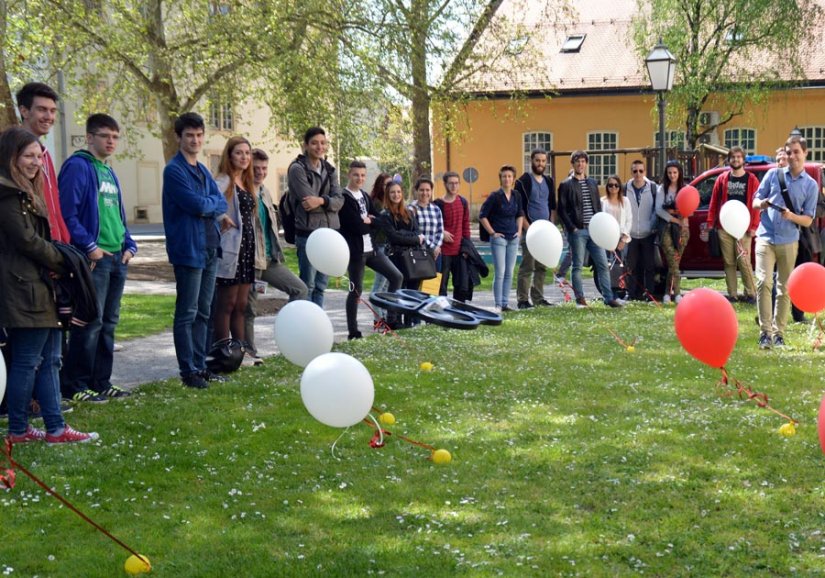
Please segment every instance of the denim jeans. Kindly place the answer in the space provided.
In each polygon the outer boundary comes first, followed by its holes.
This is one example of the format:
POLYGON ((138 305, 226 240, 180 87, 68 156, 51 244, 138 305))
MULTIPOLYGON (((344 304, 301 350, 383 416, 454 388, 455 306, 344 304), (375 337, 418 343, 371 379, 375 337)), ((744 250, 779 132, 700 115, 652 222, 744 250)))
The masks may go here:
POLYGON ((606 304, 614 299, 611 287, 610 277, 605 250, 591 240, 588 229, 580 229, 569 234, 568 238, 572 256, 572 285, 576 298, 583 298, 582 269, 586 252, 590 254, 591 260, 595 268, 595 279, 606 304))
POLYGON ((177 292, 173 328, 173 334, 180 375, 184 377, 206 369, 205 361, 207 350, 207 334, 212 300, 215 288, 217 264, 217 249, 208 249, 205 269, 174 265, 177 292))
POLYGON ((493 237, 490 242, 494 268, 494 274, 493 289, 495 305, 502 308, 508 306, 509 302, 509 296, 512 286, 513 271, 517 256, 519 245, 519 238, 506 239, 502 237, 493 237))
POLYGON ((63 428, 64 422, 60 407, 61 398, 59 377, 61 353, 61 333, 60 329, 42 328, 17 328, 9 330, 11 353, 11 364, 9 369, 7 394, 9 418, 9 433, 13 435, 23 435, 27 430, 30 402, 34 396, 38 401, 47 432, 54 433, 63 428))
POLYGON ((309 301, 310 300, 323 308, 324 296, 324 292, 327 287, 328 279, 327 275, 316 270, 311 263, 306 252, 306 246, 308 237, 296 236, 295 241, 297 252, 299 267, 299 278, 307 285, 309 301))
POLYGON ((100 392, 105 390, 111 386, 115 330, 119 321, 121 300, 127 276, 127 265, 122 263, 122 252, 117 252, 98 261, 91 273, 95 287, 98 305, 97 318, 84 327, 71 326, 70 330, 65 370, 66 384, 68 397, 79 391, 90 389, 100 392))

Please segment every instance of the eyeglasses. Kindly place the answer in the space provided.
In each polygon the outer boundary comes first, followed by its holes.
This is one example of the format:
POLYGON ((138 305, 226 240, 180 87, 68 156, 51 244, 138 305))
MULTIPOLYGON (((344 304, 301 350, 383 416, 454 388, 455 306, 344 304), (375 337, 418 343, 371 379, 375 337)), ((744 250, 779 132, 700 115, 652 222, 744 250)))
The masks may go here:
POLYGON ((119 141, 120 137, 120 136, 116 134, 104 133, 92 133, 92 135, 100 138, 104 140, 111 140, 115 142, 119 141))
POLYGON ((616 183, 608 183, 606 186, 606 188, 611 189, 609 188, 614 188, 618 189, 619 187, 620 186, 616 183))
POLYGON ((644 174, 644 169, 633 169, 632 172, 634 174, 644 174))

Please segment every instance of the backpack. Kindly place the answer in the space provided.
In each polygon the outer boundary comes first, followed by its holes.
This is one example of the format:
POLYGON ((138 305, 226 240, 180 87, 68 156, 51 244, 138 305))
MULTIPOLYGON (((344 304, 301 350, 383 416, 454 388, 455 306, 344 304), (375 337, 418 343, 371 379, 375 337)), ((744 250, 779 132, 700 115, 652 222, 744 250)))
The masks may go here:
POLYGON ((289 198, 290 196, 287 188, 282 195, 278 207, 278 213, 284 233, 284 240, 290 244, 295 244, 295 215, 289 198))

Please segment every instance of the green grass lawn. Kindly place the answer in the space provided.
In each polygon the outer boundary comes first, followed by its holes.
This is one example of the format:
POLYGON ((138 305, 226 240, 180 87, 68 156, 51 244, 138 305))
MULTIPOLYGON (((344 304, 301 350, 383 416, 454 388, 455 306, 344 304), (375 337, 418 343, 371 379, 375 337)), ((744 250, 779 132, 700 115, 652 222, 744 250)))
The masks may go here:
MULTIPOLYGON (((364 362, 376 384, 376 404, 394 413, 399 423, 390 430, 453 452, 453 463, 439 467, 427 460, 427 452, 391 436, 383 449, 369 448, 370 428, 360 425, 343 433, 333 457, 331 447, 342 431, 318 424, 304 409, 299 394, 300 369, 277 357, 259 368, 242 368, 229 382, 199 393, 184 389, 175 380, 143 386, 132 398, 98 406, 82 406, 68 417, 74 427, 99 431, 103 439, 95 445, 70 447, 27 446, 15 448, 15 457, 114 534, 152 559, 155 576, 597 576, 806 576, 825 572, 823 457, 816 436, 816 416, 825 384, 824 353, 809 351, 808 326, 793 326, 786 337, 794 347, 781 352, 758 352, 754 308, 738 306, 741 337, 728 366, 733 375, 770 395, 772 404, 801 421, 796 437, 783 438, 776 432, 784 421, 751 403, 720 397, 714 387, 719 374, 684 354, 672 331, 673 310, 635 304, 620 312, 597 306, 592 313, 568 306, 511 314, 503 326, 460 332, 430 326, 401 334, 402 338, 376 336, 335 346, 364 362), (635 353, 627 353, 606 331, 610 327, 627 340, 639 338, 635 353), (418 369, 422 361, 432 361, 436 370, 425 374, 418 369)), ((0 493, 0 571, 15 576, 118 576, 128 555, 20 474, 14 491, 0 493)))
POLYGON ((118 341, 126 341, 136 338, 159 333, 172 328, 174 315, 175 295, 150 295, 124 294, 122 299, 120 321, 116 330, 116 337, 118 341))

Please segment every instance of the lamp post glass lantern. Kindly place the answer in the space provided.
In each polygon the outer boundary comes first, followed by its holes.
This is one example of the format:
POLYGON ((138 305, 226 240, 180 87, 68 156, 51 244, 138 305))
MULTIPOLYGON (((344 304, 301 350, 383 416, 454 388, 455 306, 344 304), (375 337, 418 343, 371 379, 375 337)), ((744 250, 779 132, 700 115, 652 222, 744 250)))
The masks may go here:
POLYGON ((659 171, 663 173, 666 162, 665 115, 666 102, 664 94, 672 89, 676 68, 677 60, 660 39, 658 44, 654 48, 645 61, 653 90, 658 93, 660 154, 659 171))

